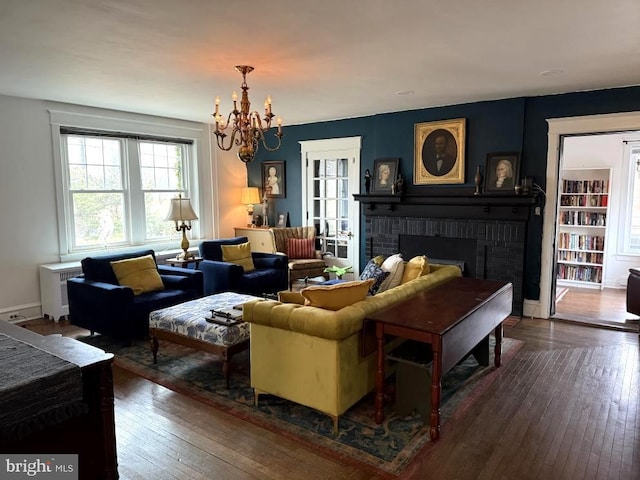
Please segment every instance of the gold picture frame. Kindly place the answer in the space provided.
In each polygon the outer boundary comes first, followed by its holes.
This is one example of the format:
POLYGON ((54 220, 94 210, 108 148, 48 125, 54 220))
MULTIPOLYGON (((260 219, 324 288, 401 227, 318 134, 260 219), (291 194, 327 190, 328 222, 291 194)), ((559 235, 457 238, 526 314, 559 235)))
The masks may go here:
POLYGON ((459 184, 464 183, 465 169, 465 142, 466 118, 448 120, 420 123, 414 125, 414 185, 447 184, 459 184))

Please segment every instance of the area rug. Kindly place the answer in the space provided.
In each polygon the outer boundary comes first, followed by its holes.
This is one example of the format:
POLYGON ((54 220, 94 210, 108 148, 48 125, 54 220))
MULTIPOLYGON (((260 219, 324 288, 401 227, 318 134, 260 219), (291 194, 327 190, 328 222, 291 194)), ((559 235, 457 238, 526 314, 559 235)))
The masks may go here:
MULTIPOLYGON (((333 422, 330 417, 314 410, 271 395, 261 395, 258 407, 254 407, 254 396, 250 384, 248 351, 235 355, 232 360, 229 390, 225 386, 220 363, 215 355, 161 341, 157 364, 153 364, 148 342, 142 342, 127 346, 108 337, 97 336, 78 339, 115 354, 115 365, 171 389, 250 422, 293 439, 316 450, 385 478, 397 478, 418 454, 430 444, 428 424, 424 424, 418 413, 401 419, 394 411, 393 398, 389 398, 385 407, 385 421, 380 425, 375 425, 373 393, 365 398, 340 417, 338 437, 332 433, 333 422)), ((492 336, 490 367, 481 367, 471 355, 446 374, 442 382, 441 425, 445 426, 464 413, 478 396, 488 388, 497 374, 493 361, 493 338, 492 336)), ((503 338, 502 363, 508 362, 522 345, 517 339, 503 338)))

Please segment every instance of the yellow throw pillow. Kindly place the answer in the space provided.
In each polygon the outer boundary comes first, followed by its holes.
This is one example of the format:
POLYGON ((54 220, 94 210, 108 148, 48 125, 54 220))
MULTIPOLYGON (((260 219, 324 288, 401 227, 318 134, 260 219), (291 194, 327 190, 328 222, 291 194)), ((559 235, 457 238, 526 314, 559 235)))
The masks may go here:
POLYGON ((295 304, 304 305, 305 299, 300 292, 289 291, 287 290, 278 292, 278 300, 282 303, 291 303, 295 304))
POLYGON ((152 255, 146 255, 146 256, 110 262, 115 275, 118 281, 119 285, 128 287, 132 289, 135 295, 164 289, 165 288, 152 255))
POLYGON ((305 305, 336 311, 365 299, 375 279, 369 279, 362 281, 355 281, 338 283, 333 285, 307 287, 300 292, 305 299, 305 305))
POLYGON ((249 272, 255 270, 252 258, 250 242, 246 242, 238 245, 221 245, 222 255, 223 262, 233 263, 242 266, 245 272, 249 272))
POLYGON ((401 284, 407 283, 408 282, 423 275, 429 274, 430 270, 428 258, 425 256, 416 256, 410 260, 406 263, 402 277, 401 284))

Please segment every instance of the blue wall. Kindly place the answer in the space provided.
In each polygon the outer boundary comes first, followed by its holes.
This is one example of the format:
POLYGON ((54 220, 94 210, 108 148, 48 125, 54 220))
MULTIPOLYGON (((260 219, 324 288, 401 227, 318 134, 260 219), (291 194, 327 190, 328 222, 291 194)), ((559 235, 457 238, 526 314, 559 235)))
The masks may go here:
MULTIPOLYGON (((494 152, 521 152, 521 177, 530 176, 546 191, 547 119, 554 118, 634 111, 640 110, 640 87, 624 88, 538 97, 518 98, 375 115, 366 117, 285 127, 282 147, 276 152, 259 151, 254 162, 248 165, 249 186, 261 186, 261 162, 269 160, 286 160, 286 198, 276 200, 274 211, 288 211, 292 225, 301 225, 301 177, 299 141, 354 136, 362 136, 361 171, 373 168, 374 159, 389 157, 400 158, 400 168, 408 190, 415 194, 432 187, 426 186, 412 186, 413 172, 414 124, 438 120, 466 118, 466 159, 465 186, 473 187, 473 179, 477 165, 484 169, 487 154, 494 152)), ((533 216, 529 226, 524 290, 525 298, 539 299, 540 261, 542 234, 542 216, 533 216)), ((361 243, 361 258, 364 251, 364 234, 361 243)))

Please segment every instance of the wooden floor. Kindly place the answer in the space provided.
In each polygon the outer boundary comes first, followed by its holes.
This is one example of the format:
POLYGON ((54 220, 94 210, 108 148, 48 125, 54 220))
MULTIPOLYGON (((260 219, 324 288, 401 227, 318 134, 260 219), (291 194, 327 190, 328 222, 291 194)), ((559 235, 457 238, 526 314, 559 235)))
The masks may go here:
MULTIPOLYGON (((640 370, 638 334, 552 321, 525 318, 505 328, 505 335, 526 342, 518 354, 503 365, 493 389, 482 396, 462 418, 443 426, 442 437, 400 478, 437 480, 460 479, 640 479, 640 370)), ((116 423, 119 469, 122 479, 381 479, 346 463, 325 458, 293 441, 250 424, 117 368, 114 372, 116 400, 116 423)), ((44 333, 57 332, 72 336, 78 332, 74 327, 53 325, 48 321, 40 321, 29 327, 44 333)))
POLYGON ((626 289, 618 289, 606 288, 602 290, 594 289, 569 287, 566 293, 562 294, 560 300, 556 299, 556 313, 553 318, 559 320, 570 321, 587 325, 631 331, 638 331, 638 316, 626 313, 626 289))

